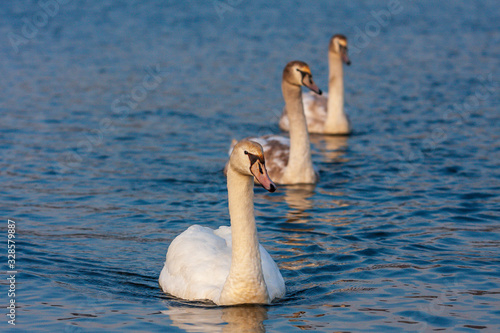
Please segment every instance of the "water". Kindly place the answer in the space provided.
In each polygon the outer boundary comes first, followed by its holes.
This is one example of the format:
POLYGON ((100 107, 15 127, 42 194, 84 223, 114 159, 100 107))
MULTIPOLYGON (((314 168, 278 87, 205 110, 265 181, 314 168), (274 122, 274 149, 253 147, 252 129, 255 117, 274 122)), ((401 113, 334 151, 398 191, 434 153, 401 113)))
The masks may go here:
MULTIPOLYGON (((37 1, 17 1, 2 5, 0 29, 1 103, 0 165, 3 271, 7 272, 7 218, 16 221, 16 328, 25 331, 132 331, 204 332, 395 331, 498 331, 500 327, 500 196, 499 95, 500 11, 496 1, 420 1, 282 2, 254 1, 210 2, 124 2, 118 1, 69 1, 43 17, 37 1), (256 211, 260 240, 278 264, 288 287, 285 298, 269 306, 224 308, 174 299, 161 292, 157 283, 169 242, 192 223, 215 228, 229 223, 223 168, 230 139, 280 132, 277 125, 283 103, 280 88, 281 72, 287 61, 298 59, 309 62, 319 88, 327 89, 326 44, 333 33, 344 33, 349 37, 352 65, 345 69, 346 103, 356 133, 347 138, 313 136, 314 161, 320 170, 321 180, 315 187, 280 187, 275 194, 256 188, 256 211), (22 37, 24 18, 37 19, 38 28, 17 47, 9 41, 9 32, 22 37), (392 4, 399 4, 393 14, 378 23, 374 15, 392 4)), ((9 305, 7 274, 2 273, 2 306, 9 305)), ((10 327, 5 316, 1 328, 10 327)))

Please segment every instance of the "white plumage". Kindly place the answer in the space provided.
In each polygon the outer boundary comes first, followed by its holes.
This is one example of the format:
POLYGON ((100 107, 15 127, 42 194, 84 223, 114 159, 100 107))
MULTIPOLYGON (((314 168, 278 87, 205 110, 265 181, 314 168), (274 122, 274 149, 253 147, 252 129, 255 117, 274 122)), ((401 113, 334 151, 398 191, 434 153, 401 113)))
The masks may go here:
MULTIPOLYGON (((164 291, 180 298, 191 300, 211 300, 217 304, 231 266, 231 253, 232 247, 231 228, 227 226, 222 226, 215 230, 197 225, 192 225, 172 241, 167 253, 167 259, 161 273, 159 282, 164 291)), ((284 281, 276 264, 267 251, 259 243, 264 278, 270 299, 281 298, 285 293, 284 281)))
POLYGON ((164 266, 160 274, 159 283, 163 291, 180 298, 191 300, 210 300, 219 305, 229 305, 249 303, 268 303, 277 298, 283 297, 285 293, 285 284, 278 267, 269 254, 258 242, 253 206, 253 177, 257 178, 260 184, 269 191, 274 192, 275 186, 269 178, 265 167, 262 147, 255 142, 242 141, 233 148, 228 169, 228 198, 231 227, 223 226, 216 230, 196 225, 191 226, 173 240, 168 249, 164 266))

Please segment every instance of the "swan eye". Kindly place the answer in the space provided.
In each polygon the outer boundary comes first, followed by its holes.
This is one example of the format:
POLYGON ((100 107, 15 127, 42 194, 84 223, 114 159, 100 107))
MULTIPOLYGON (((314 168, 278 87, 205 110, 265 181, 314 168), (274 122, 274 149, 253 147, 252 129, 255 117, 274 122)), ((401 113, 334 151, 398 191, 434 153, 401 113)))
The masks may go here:
POLYGON ((248 152, 246 150, 244 151, 245 155, 248 155, 248 152))

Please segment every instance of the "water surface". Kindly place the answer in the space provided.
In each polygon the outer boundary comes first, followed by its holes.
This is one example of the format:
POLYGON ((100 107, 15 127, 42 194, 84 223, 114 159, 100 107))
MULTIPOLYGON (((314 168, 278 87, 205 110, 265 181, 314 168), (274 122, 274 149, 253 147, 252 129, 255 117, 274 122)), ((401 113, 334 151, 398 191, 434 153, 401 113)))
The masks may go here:
MULTIPOLYGON (((338 3, 327 1, 305 2, 233 1, 225 7, 213 7, 221 2, 120 1, 69 1, 37 29, 37 34, 15 49, 9 39, 9 32, 22 36, 24 18, 33 19, 41 9, 36 1, 18 1, 2 6, 0 27, 1 111, 0 156, 1 229, 6 236, 8 218, 16 221, 17 259, 16 327, 26 331, 114 331, 222 332, 377 331, 498 331, 500 327, 500 196, 499 95, 500 11, 496 1, 400 1, 398 11, 379 24, 373 13, 388 9, 389 2, 361 1, 338 3), (352 66, 345 68, 346 107, 355 131, 351 137, 312 137, 313 159, 320 171, 321 181, 315 186, 281 187, 273 194, 256 187, 256 211, 260 241, 276 261, 288 286, 285 298, 269 306, 221 307, 176 299, 162 293, 157 282, 170 241, 193 223, 215 228, 229 223, 225 182, 222 172, 231 139, 279 132, 278 119, 283 104, 280 89, 281 71, 288 61, 298 59, 309 62, 318 86, 327 91, 327 42, 334 33, 344 33, 350 40, 352 66)), ((7 305, 7 286, 3 278, 2 304, 7 305)), ((1 327, 8 327, 6 316, 1 327)))

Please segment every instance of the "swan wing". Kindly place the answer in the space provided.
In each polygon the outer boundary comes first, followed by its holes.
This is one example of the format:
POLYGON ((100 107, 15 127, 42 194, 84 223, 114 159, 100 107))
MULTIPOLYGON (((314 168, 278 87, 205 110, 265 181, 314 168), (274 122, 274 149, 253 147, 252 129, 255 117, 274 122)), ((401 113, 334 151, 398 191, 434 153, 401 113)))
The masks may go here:
POLYGON ((230 230, 230 227, 223 227, 215 231, 211 229, 197 225, 193 225, 174 239, 168 249, 165 264, 159 278, 159 283, 163 290, 168 293, 177 297, 190 300, 201 300, 208 299, 215 302, 220 295, 222 288, 229 273, 231 258, 231 249, 225 237, 230 230))
POLYGON ((303 98, 304 112, 306 119, 309 133, 322 133, 327 116, 328 93, 324 93, 323 95, 319 95, 312 92, 307 92, 302 95, 303 98))
POLYGON ((271 300, 282 298, 285 294, 285 285, 284 280, 282 276, 276 263, 262 245, 259 244, 259 249, 260 249, 264 279, 266 283, 268 291, 269 296, 271 300))

